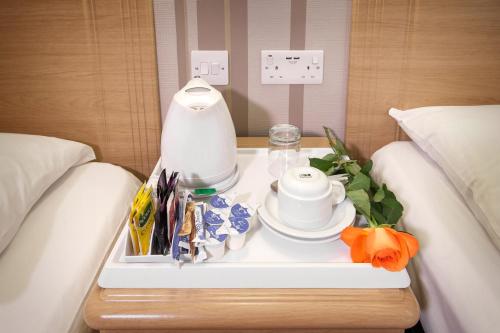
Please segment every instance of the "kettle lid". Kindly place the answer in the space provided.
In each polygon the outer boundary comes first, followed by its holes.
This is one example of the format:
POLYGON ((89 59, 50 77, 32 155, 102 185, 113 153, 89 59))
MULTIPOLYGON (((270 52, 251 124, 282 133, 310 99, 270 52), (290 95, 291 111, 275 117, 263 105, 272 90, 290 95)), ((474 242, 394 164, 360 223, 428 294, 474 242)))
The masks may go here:
POLYGON ((174 98, 179 104, 192 109, 196 111, 201 111, 219 102, 222 97, 221 93, 213 87, 209 85, 206 81, 200 78, 193 78, 178 92, 175 94, 174 98))

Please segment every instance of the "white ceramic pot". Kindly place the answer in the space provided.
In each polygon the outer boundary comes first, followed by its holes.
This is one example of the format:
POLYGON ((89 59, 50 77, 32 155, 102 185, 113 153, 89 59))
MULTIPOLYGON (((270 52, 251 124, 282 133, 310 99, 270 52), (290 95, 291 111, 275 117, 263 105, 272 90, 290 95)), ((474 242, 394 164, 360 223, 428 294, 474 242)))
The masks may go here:
POLYGON ((201 79, 192 79, 178 92, 174 96, 171 103, 163 126, 161 142, 161 166, 168 171, 179 171, 181 175, 181 182, 187 187, 207 187, 224 181, 235 173, 237 154, 235 129, 227 106, 220 92, 201 79))
POLYGON ((278 209, 280 220, 284 223, 292 227, 303 230, 309 230, 318 229, 326 225, 330 220, 333 214, 333 205, 342 202, 345 197, 345 193, 344 186, 339 182, 334 180, 330 181, 323 172, 315 168, 309 167, 296 167, 288 170, 280 179, 278 183, 278 209))

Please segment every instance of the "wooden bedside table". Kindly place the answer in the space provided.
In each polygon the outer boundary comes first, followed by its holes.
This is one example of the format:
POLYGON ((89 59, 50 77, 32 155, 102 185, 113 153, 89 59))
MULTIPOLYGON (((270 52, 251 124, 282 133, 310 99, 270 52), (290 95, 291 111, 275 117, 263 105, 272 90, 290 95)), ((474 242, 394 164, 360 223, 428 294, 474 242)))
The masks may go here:
MULTIPOLYGON (((84 309, 85 322, 91 327, 104 332, 205 332, 224 330, 232 330, 240 332, 403 332, 405 328, 413 326, 419 319, 419 306, 411 289, 220 289, 102 289, 96 283, 89 294, 84 309)), ((267 147, 267 137, 238 138, 238 147, 267 147)), ((326 138, 302 138, 302 147, 328 147, 326 138)))

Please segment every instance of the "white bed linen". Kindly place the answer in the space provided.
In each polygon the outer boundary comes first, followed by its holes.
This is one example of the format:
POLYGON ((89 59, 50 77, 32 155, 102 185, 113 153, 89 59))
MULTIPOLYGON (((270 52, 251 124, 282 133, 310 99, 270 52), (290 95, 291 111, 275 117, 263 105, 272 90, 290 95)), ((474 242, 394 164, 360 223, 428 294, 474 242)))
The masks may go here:
POLYGON ((80 308, 107 250, 119 226, 126 216, 128 206, 140 184, 139 180, 122 168, 104 163, 88 163, 71 169, 49 188, 31 210, 13 241, 0 256, 0 332, 64 332, 86 328, 81 322, 73 322, 75 317, 81 321, 80 308))
POLYGON ((412 277, 412 287, 416 294, 421 307, 421 321, 426 333, 465 332, 495 332, 500 326, 500 264, 500 253, 442 170, 412 142, 394 142, 382 148, 373 155, 374 167, 372 173, 376 180, 385 182, 395 192, 405 208, 403 222, 405 228, 419 239, 421 246, 420 252, 412 261, 417 277, 412 277))

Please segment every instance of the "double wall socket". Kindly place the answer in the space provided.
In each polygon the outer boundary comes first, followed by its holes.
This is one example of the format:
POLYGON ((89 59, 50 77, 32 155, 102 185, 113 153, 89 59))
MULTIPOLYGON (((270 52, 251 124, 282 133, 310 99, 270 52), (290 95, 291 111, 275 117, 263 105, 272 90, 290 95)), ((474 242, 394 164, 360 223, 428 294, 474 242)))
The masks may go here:
POLYGON ((323 50, 261 50, 261 84, 321 84, 323 81, 323 68, 324 64, 323 57, 323 50))
MULTIPOLYGON (((323 50, 261 50, 261 84, 321 84, 323 81, 324 54, 323 50)), ((191 77, 199 77, 205 80, 212 85, 227 85, 229 82, 229 71, 228 50, 214 51, 209 51, 195 50, 191 52, 191 77)))

